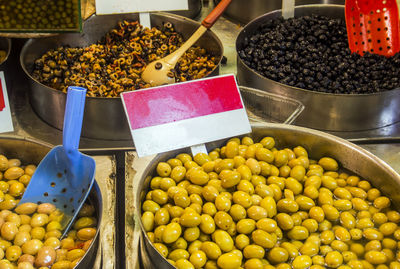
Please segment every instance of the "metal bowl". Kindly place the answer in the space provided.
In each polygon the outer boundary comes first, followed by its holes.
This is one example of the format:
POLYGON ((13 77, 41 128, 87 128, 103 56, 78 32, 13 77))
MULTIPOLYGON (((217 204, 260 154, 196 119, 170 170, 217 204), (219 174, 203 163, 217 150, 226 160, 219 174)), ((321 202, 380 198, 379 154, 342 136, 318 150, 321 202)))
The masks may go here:
POLYGON ((202 1, 200 0, 188 0, 188 10, 172 11, 168 12, 171 13, 176 14, 182 16, 194 19, 195 18, 199 15, 202 9, 202 1))
MULTIPOLYGON (((23 164, 39 164, 46 154, 51 150, 52 146, 27 139, 10 138, 6 137, 0 137, 0 154, 4 155, 8 158, 19 158, 23 164)), ((96 217, 98 221, 96 234, 90 247, 75 268, 79 269, 92 268, 96 258, 100 244, 99 234, 102 217, 102 195, 99 187, 96 181, 95 181, 92 189, 88 197, 89 201, 96 208, 96 217)))
MULTIPOLYGON (((72 47, 80 47, 92 44, 99 40, 113 27, 121 20, 138 20, 138 14, 126 14, 122 15, 109 15, 93 16, 87 20, 83 26, 83 34, 66 34, 40 39, 32 39, 28 40, 21 51, 20 62, 25 73, 30 79, 30 102, 35 112, 47 123, 61 130, 63 126, 64 111, 66 98, 66 94, 62 92, 49 87, 37 81, 31 75, 34 61, 47 51, 63 45, 68 45, 72 47)), ((87 97, 85 107, 82 131, 82 136, 89 138, 111 140, 130 140, 131 136, 129 127, 120 97, 113 98, 87 97)), ((160 26, 164 22, 168 21, 172 23, 177 31, 186 39, 201 25, 192 20, 177 15, 159 12, 151 14, 151 25, 160 26)), ((219 64, 222 58, 223 52, 222 44, 216 35, 211 31, 207 31, 196 44, 205 48, 212 54, 218 58, 218 64, 207 76, 219 75, 219 64)))
MULTIPOLYGON (((234 21, 241 23, 246 24, 255 18, 261 15, 271 11, 278 10, 282 8, 282 0, 264 1, 266 0, 249 0, 245 1, 241 0, 232 0, 231 4, 227 7, 223 15, 234 21)), ((345 0, 296 0, 295 2, 296 6, 312 4, 333 4, 344 5, 345 0)), ((214 0, 215 3, 219 3, 221 0, 214 0)))
MULTIPOLYGON (((319 131, 311 129, 283 124, 266 124, 259 123, 252 126, 252 132, 250 136, 257 141, 266 136, 271 136, 275 138, 277 148, 292 147, 302 145, 308 152, 310 158, 317 159, 325 156, 329 156, 336 159, 340 164, 342 169, 348 170, 371 182, 375 186, 379 188, 384 194, 392 199, 392 203, 396 206, 400 206, 400 175, 387 164, 376 156, 358 146, 338 137, 319 131)), ((139 220, 141 215, 141 205, 149 188, 150 178, 156 174, 155 170, 158 163, 169 159, 183 152, 190 153, 190 149, 183 149, 167 153, 157 155, 148 165, 139 179, 139 183, 136 195, 138 197, 136 207, 136 213, 139 220)), ((142 223, 139 221, 142 233, 142 257, 145 268, 161 268, 174 268, 152 245, 144 230, 142 223)), ((222 146, 227 140, 214 142, 207 144, 207 149, 211 149, 222 146)))
MULTIPOLYGON (((312 91, 285 85, 262 76, 245 64, 238 54, 237 59, 237 76, 239 84, 290 97, 300 101, 304 104, 305 108, 301 115, 296 119, 295 124, 316 129, 330 131, 358 131, 374 129, 390 125, 400 120, 400 113, 398 113, 400 106, 400 89, 371 94, 331 94, 312 91)), ((299 17, 312 14, 317 14, 335 18, 340 18, 344 19, 344 6, 338 5, 309 5, 305 6, 300 6, 295 8, 295 17, 299 17)), ((251 36, 257 29, 262 24, 268 21, 281 16, 281 10, 277 10, 266 14, 257 18, 245 26, 239 34, 236 41, 236 50, 239 51, 243 46, 245 37, 251 36)))

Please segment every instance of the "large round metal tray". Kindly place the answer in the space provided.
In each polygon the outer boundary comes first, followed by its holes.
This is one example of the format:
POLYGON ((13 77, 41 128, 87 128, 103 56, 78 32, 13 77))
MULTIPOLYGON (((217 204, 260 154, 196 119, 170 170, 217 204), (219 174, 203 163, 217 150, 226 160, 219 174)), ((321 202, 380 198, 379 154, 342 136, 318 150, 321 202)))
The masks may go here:
MULTIPOLYGON (((39 164, 40 162, 51 149, 52 147, 48 145, 27 139, 0 137, 0 154, 4 155, 8 158, 19 158, 23 164, 39 164)), ((95 181, 92 189, 88 197, 88 199, 92 205, 96 208, 96 217, 98 221, 96 234, 90 247, 75 268, 80 269, 92 268, 96 259, 98 253, 98 249, 100 245, 100 238, 99 234, 102 217, 102 195, 99 187, 96 181, 95 181)))
MULTIPOLYGON (((44 121, 58 129, 62 129, 63 123, 66 94, 62 92, 41 84, 30 75, 33 68, 34 61, 47 51, 63 45, 68 45, 72 47, 81 47, 94 43, 100 39, 121 20, 138 20, 138 14, 125 14, 123 15, 111 15, 93 16, 86 21, 84 25, 82 34, 66 34, 40 39, 32 39, 28 40, 21 51, 20 60, 23 69, 29 78, 30 82, 30 102, 34 110, 44 121)), ((86 101, 82 131, 82 136, 95 139, 116 140, 130 140, 131 138, 129 127, 120 98, 110 98, 88 97, 86 101)), ((160 26, 164 22, 168 21, 172 23, 177 31, 181 33, 186 39, 201 25, 193 20, 176 15, 162 12, 151 14, 151 24, 160 26)), ((205 48, 219 59, 218 65, 207 76, 219 75, 219 63, 222 58, 223 52, 222 44, 216 35, 211 31, 207 31, 196 44, 205 48)))
MULTIPOLYGON (((400 120, 400 113, 397 112, 400 105, 400 89, 371 94, 354 95, 342 94, 329 94, 302 89, 285 85, 264 77, 245 64, 239 56, 237 56, 237 75, 239 84, 290 97, 300 101, 304 104, 305 109, 295 122, 296 124, 321 130, 332 131, 358 131, 374 129, 390 125, 400 120)), ((295 17, 299 17, 312 14, 316 14, 323 15, 334 18, 340 18, 344 19, 344 6, 338 5, 308 5, 306 6, 300 6, 295 8, 295 17)), ((253 34, 260 25, 270 20, 281 16, 281 10, 277 10, 266 14, 257 18, 245 26, 239 34, 236 41, 236 51, 240 50, 243 46, 244 38, 253 34)))
MULTIPOLYGON (((272 11, 282 9, 282 0, 274 0, 270 1, 260 0, 249 0, 245 1, 241 0, 232 0, 231 4, 227 7, 223 15, 234 21, 245 24, 256 18, 261 15, 272 11)), ((296 6, 312 4, 335 4, 344 5, 345 0, 296 0, 295 3, 296 6)), ((215 3, 219 3, 221 0, 214 0, 215 3)))
MULTIPOLYGON (((394 205, 399 207, 400 203, 400 175, 387 164, 376 156, 358 146, 338 137, 319 131, 301 127, 282 124, 276 124, 272 123, 266 124, 261 123, 252 125, 252 132, 250 135, 256 142, 267 135, 275 138, 277 148, 292 147, 302 145, 308 152, 310 158, 317 159, 326 156, 334 158, 340 163, 341 168, 348 170, 371 182, 372 184, 380 189, 382 193, 391 198, 394 205)), ((136 207, 136 214, 141 217, 141 205, 149 188, 150 178, 154 176, 157 164, 162 161, 165 161, 183 152, 190 153, 190 149, 183 149, 158 155, 151 161, 139 179, 139 183, 136 195, 138 197, 136 207)), ((142 257, 145 268, 152 268, 156 265, 157 268, 174 268, 170 263, 166 261, 152 245, 144 230, 142 223, 139 220, 142 233, 142 243, 143 247, 141 249, 142 257)), ((208 151, 224 144, 228 139, 206 144, 208 151)))

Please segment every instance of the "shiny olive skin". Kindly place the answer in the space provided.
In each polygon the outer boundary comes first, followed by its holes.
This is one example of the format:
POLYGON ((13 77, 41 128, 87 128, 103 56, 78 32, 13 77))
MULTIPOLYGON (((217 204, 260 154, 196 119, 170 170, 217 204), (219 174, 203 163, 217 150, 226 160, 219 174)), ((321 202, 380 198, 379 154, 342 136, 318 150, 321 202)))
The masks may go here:
MULTIPOLYGON (((36 168, 35 164, 23 166, 20 160, 11 158, 8 162, 8 167, 3 169, 8 173, 1 173, 0 182, 0 201, 2 202, 0 206, 0 235, 3 237, 0 240, 0 257, 3 261, 5 266, 11 262, 16 266, 18 262, 18 268, 42 268, 46 267, 59 268, 68 268, 73 265, 79 263, 79 259, 83 256, 90 246, 96 233, 97 220, 93 217, 95 213, 95 209, 92 205, 84 204, 80 211, 76 220, 66 238, 60 241, 62 227, 60 223, 63 217, 63 213, 52 204, 48 203, 33 204, 35 203, 26 203, 16 206, 36 168), (57 256, 57 264, 56 261, 56 252, 65 254, 57 256)), ((155 213, 160 207, 151 203, 145 208, 155 213)))
POLYGON ((369 182, 357 176, 341 171, 339 162, 328 156, 317 159, 311 159, 306 149, 300 146, 293 148, 276 149, 274 138, 263 138, 259 144, 248 137, 241 139, 230 139, 225 146, 216 149, 208 155, 198 155, 174 166, 167 162, 173 169, 180 166, 187 169, 183 178, 175 177, 180 182, 173 186, 164 178, 172 178, 172 175, 154 177, 151 186, 151 194, 146 197, 143 214, 149 212, 160 215, 167 209, 172 218, 166 223, 164 218, 154 218, 153 240, 157 241, 164 233, 164 226, 174 223, 182 226, 180 235, 174 233, 174 241, 170 243, 164 242, 169 259, 178 267, 199 268, 264 268, 316 269, 323 268, 382 268, 396 267, 399 259, 400 237, 400 214, 391 208, 391 201, 369 182), (161 182, 167 182, 162 186, 161 182))

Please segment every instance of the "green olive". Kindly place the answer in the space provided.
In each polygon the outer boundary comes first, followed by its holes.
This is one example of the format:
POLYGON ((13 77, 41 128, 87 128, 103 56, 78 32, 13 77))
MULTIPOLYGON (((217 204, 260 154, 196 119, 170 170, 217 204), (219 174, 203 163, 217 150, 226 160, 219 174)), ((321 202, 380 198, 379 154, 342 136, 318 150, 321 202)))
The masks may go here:
POLYGON ((223 230, 226 230, 232 226, 233 220, 231 216, 227 213, 223 211, 219 211, 215 214, 214 219, 215 223, 217 227, 223 230))
POLYGON ((283 230, 290 230, 294 227, 294 223, 292 217, 288 214, 284 213, 280 213, 276 215, 276 220, 279 227, 283 230))
MULTIPOLYGON (((277 214, 277 210, 276 203, 274 198, 269 196, 265 196, 260 203, 260 206, 265 209, 267 213, 267 217, 271 218, 275 216, 277 214)), ((270 186, 274 187, 271 185, 270 185, 270 186)))
POLYGON ((242 234, 249 234, 253 232, 255 230, 256 226, 256 221, 252 219, 243 219, 239 221, 238 222, 236 226, 237 231, 242 234))
POLYGON ((156 170, 159 176, 164 177, 168 177, 170 175, 171 171, 172 170, 170 165, 168 163, 164 162, 159 162, 161 163, 158 163, 156 170))
POLYGON ((253 231, 251 235, 251 237, 256 244, 261 246, 265 248, 272 248, 275 244, 277 241, 277 237, 272 235, 274 235, 275 234, 271 234, 262 230, 256 229, 258 230, 253 231))
POLYGON ((40 240, 36 239, 33 239, 28 241, 22 245, 22 252, 25 254, 36 255, 41 248, 42 248, 43 244, 40 240))
POLYGON ((298 256, 293 260, 292 265, 293 269, 305 269, 311 266, 312 262, 312 260, 310 256, 304 255, 300 255, 302 256, 298 256))
POLYGON ((215 200, 214 202, 217 209, 217 210, 222 211, 228 212, 230 210, 231 206, 231 200, 225 196, 223 195, 218 195, 215 200))
POLYGON ((226 147, 225 154, 227 158, 233 158, 239 154, 239 143, 236 141, 229 141, 226 145, 226 147))
POLYGON ((340 266, 343 262, 343 257, 340 252, 336 251, 332 251, 328 253, 327 254, 325 258, 326 265, 329 267, 336 268, 340 266))
POLYGON ((233 253, 225 253, 220 256, 217 261, 218 266, 222 269, 230 269, 239 268, 240 264, 241 266, 242 261, 240 258, 240 257, 233 253))
POLYGON ((209 241, 207 242, 203 242, 203 244, 201 246, 201 250, 206 254, 207 258, 215 260, 217 260, 220 255, 221 257, 222 252, 220 248, 216 243, 209 241))
POLYGON ((170 259, 174 261, 176 261, 180 259, 188 259, 190 255, 189 256, 189 252, 183 249, 176 249, 172 251, 168 254, 168 259, 170 259))
POLYGON ((169 220, 170 220, 170 216, 168 210, 164 208, 161 208, 156 212, 154 217, 154 221, 157 226, 161 225, 165 225, 168 224, 169 220))
POLYGON ((268 211, 264 208, 260 206, 254 206, 254 205, 247 209, 247 213, 248 217, 252 219, 257 221, 263 218, 268 217, 268 211))
POLYGON ((181 226, 177 223, 169 223, 166 227, 163 233, 162 238, 163 242, 167 243, 168 244, 175 242, 180 236, 182 232, 182 230, 181 226))
POLYGON ((385 254, 379 251, 369 251, 367 252, 366 252, 364 257, 366 261, 367 261, 372 264, 376 265, 377 264, 384 264, 387 260, 387 258, 385 254))
POLYGON ((265 252, 264 248, 256 244, 250 244, 252 245, 247 245, 243 250, 243 254, 246 259, 257 258, 263 258, 265 254, 265 252))
POLYGON ((285 248, 279 247, 274 247, 268 252, 267 257, 270 263, 277 264, 282 263, 287 261, 289 257, 289 253, 288 252, 285 248))
POLYGON ((309 236, 309 232, 308 231, 305 227, 301 226, 294 226, 287 234, 288 237, 293 240, 304 240, 309 236))
POLYGON ((193 251, 195 252, 191 253, 189 260, 193 265, 196 268, 202 268, 205 264, 207 260, 206 254, 203 251, 199 250, 197 251, 193 251))
MULTIPOLYGON (((234 221, 236 221, 236 222, 245 218, 246 218, 247 214, 246 209, 242 206, 238 204, 233 204, 235 205, 232 205, 229 211, 229 213, 234 221)), ((204 212, 204 209, 203 210, 204 212)))
POLYGON ((242 179, 236 187, 238 191, 242 191, 249 194, 250 195, 254 194, 255 190, 254 186, 252 184, 249 180, 244 180, 242 179))
POLYGON ((337 171, 338 169, 338 165, 337 161, 332 158, 328 157, 322 157, 318 162, 318 164, 322 166, 324 170, 333 171, 337 171))
POLYGON ((232 238, 226 231, 220 230, 216 230, 212 235, 213 241, 219 246, 222 251, 227 252, 231 251, 233 249, 234 243, 232 238))
POLYGON ((194 227, 198 226, 201 222, 201 216, 197 213, 194 211, 188 211, 190 212, 186 212, 180 216, 180 224, 185 227, 194 227))

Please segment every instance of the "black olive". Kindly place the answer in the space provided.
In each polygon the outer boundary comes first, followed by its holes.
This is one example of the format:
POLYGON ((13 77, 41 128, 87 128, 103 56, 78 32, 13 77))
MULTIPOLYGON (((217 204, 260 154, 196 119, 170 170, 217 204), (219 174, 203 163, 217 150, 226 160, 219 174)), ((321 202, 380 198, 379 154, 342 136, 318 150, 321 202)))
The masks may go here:
POLYGON ((262 75, 285 84, 317 91, 336 93, 369 93, 389 90, 400 87, 400 52, 389 58, 368 52, 362 57, 356 53, 352 53, 348 46, 345 21, 341 19, 331 19, 323 16, 311 15, 286 20, 279 18, 263 23, 253 34, 246 37, 239 52, 239 56, 244 60, 247 65, 259 71, 262 75))

